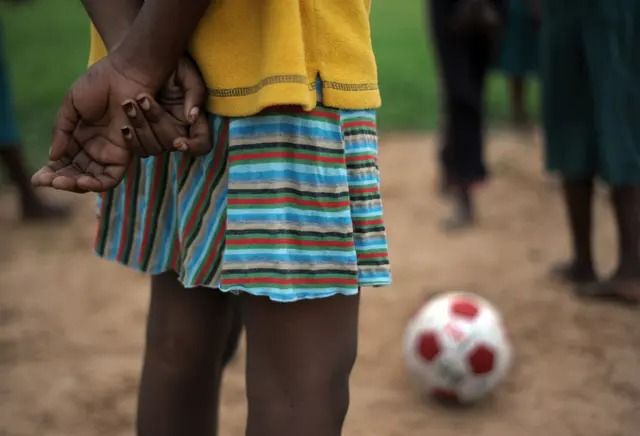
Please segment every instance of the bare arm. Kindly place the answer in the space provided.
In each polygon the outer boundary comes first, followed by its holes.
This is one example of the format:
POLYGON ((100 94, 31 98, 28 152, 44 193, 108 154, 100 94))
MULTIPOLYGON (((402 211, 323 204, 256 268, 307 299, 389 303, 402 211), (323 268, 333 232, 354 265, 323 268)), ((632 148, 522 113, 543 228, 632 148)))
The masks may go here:
POLYGON ((82 0, 83 5, 106 46, 109 51, 123 41, 136 18, 143 4, 143 0, 82 0))
POLYGON ((141 8, 124 40, 110 53, 116 67, 125 72, 132 79, 143 83, 147 83, 158 89, 174 70, 180 57, 184 54, 191 36, 204 13, 210 4, 210 0, 146 0, 141 8))

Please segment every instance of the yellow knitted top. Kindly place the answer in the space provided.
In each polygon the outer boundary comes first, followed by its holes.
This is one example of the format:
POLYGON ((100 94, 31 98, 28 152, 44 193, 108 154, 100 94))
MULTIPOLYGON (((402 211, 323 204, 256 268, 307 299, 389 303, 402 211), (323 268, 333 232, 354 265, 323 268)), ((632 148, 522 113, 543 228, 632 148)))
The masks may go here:
MULTIPOLYGON (((208 88, 209 97, 208 106, 212 113, 224 116, 248 116, 274 105, 300 105, 308 111, 316 106, 315 80, 319 75, 323 84, 323 105, 344 109, 371 109, 380 106, 376 64, 371 44, 369 17, 371 0, 212 0, 212 4, 200 23, 192 39, 190 51, 201 70, 208 88)), ((95 62, 106 54, 105 47, 93 28, 90 61, 95 62)))

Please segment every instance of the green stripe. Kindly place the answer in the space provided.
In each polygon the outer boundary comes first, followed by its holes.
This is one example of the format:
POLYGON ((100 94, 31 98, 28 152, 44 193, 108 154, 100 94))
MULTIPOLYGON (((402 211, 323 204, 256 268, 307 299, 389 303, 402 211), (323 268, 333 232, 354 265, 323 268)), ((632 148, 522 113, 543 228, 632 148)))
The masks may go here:
MULTIPOLYGON (((210 283, 219 267, 221 263, 224 250, 220 249, 215 252, 213 261, 209 270, 204 277, 203 283, 210 283)), ((221 233, 224 220, 219 220, 218 226, 213 229, 209 229, 209 232, 213 230, 213 236, 212 241, 216 241, 219 234, 221 233)), ((198 265, 197 271, 195 276, 196 278, 200 277, 204 269, 206 263, 206 259, 198 265)), ((225 240, 224 236, 221 240, 221 245, 223 248, 225 244, 225 240)), ((209 247, 210 250, 216 249, 219 247, 209 247)))
POLYGON ((368 271, 389 271, 389 260, 385 257, 386 258, 372 259, 362 260, 358 261, 358 266, 362 268, 366 266, 368 271))
MULTIPOLYGON (((230 157, 241 157, 247 154, 254 154, 278 152, 285 152, 289 153, 310 155, 314 156, 338 159, 342 158, 343 154, 333 153, 325 151, 327 148, 317 150, 301 149, 297 149, 292 146, 287 147, 283 145, 268 143, 264 143, 264 147, 262 148, 242 149, 240 144, 238 148, 232 147, 230 151, 230 157)), ((319 145, 313 145, 317 147, 319 145)))
POLYGON ((256 209, 270 209, 279 208, 279 209, 287 207, 293 209, 304 211, 324 211, 337 212, 346 211, 350 210, 349 205, 327 206, 314 206, 300 205, 293 203, 285 204, 280 203, 276 204, 252 204, 234 205, 230 204, 227 208, 235 210, 256 209))
POLYGON ((129 262, 133 244, 133 236, 135 232, 136 225, 137 205, 140 176, 140 167, 141 163, 140 159, 135 159, 131 183, 132 183, 132 193, 129 199, 129 206, 128 204, 129 214, 127 218, 128 225, 124 252, 122 261, 127 265, 129 262))
POLYGON ((114 193, 114 188, 105 193, 104 197, 102 200, 100 215, 100 224, 98 242, 96 249, 96 251, 100 256, 104 256, 106 243, 109 235, 110 222, 111 218, 111 212, 114 193))
MULTIPOLYGON (((169 162, 169 154, 164 154, 154 158, 160 160, 160 162, 164 164, 160 169, 161 175, 158 185, 159 185, 155 202, 149 207, 152 212, 150 223, 151 229, 144 229, 150 233, 148 240, 148 244, 144 251, 141 266, 141 270, 146 270, 148 266, 155 242, 157 232, 158 216, 160 212, 168 186, 167 181, 169 162)), ((154 181, 157 169, 157 165, 154 165, 150 180, 154 181)), ((146 215, 144 222, 146 225, 146 215)))
MULTIPOLYGON (((196 199, 200 198, 204 192, 210 193, 214 190, 222 178, 225 172, 228 160, 228 153, 227 155, 229 137, 228 132, 228 120, 221 126, 217 139, 216 137, 217 144, 221 144, 221 139, 224 134, 226 142, 223 144, 220 159, 220 166, 212 178, 210 184, 206 185, 201 182, 201 187, 197 192, 196 199)), ((187 235, 185 246, 188 252, 203 224, 203 217, 208 210, 212 200, 212 195, 205 195, 205 202, 200 209, 199 213, 189 235, 187 235)), ((192 215, 198 206, 198 201, 194 201, 192 207, 187 213, 190 221, 192 215)), ((216 157, 214 155, 212 164, 215 164, 216 157)), ((213 172, 217 168, 208 168, 213 172)))
POLYGON ((261 233, 257 231, 256 232, 244 233, 238 236, 233 235, 227 237, 228 242, 229 241, 251 239, 258 238, 267 239, 290 238, 295 238, 296 240, 309 241, 320 241, 343 242, 348 242, 352 240, 350 235, 342 237, 327 237, 300 235, 293 235, 285 233, 279 234, 277 235, 261 233))
POLYGON ((369 255, 373 254, 378 255, 384 257, 387 255, 386 250, 374 249, 358 249, 358 254, 360 255, 365 254, 369 255))
MULTIPOLYGON (((368 156, 372 156, 372 155, 371 151, 365 151, 361 152, 355 152, 347 153, 346 156, 347 158, 356 157, 368 156)), ((373 157, 370 159, 373 160, 373 157)))
MULTIPOLYGON (((234 166, 239 167, 247 165, 275 163, 280 164, 284 163, 305 164, 316 167, 327 168, 344 168, 344 162, 335 163, 321 162, 301 157, 289 157, 267 158, 255 158, 251 157, 243 161, 237 162, 234 166)), ((242 157, 243 154, 237 154, 242 157)))
MULTIPOLYGON (((180 159, 188 159, 188 161, 184 168, 185 168, 184 172, 178 184, 178 193, 182 190, 188 179, 192 168, 195 162, 196 158, 190 155, 182 154, 180 159)), ((177 167, 179 169, 181 166, 182 162, 180 162, 177 167)))
MULTIPOLYGON (((280 274, 266 273, 262 272, 249 274, 250 277, 255 278, 279 278, 284 280, 289 279, 331 278, 331 277, 342 279, 354 277, 355 273, 351 271, 345 271, 342 273, 305 273, 287 274, 284 270, 285 274, 280 274)), ((243 279, 249 276, 245 273, 225 273, 225 279, 243 279)))
POLYGON ((343 124, 354 122, 371 122, 375 124, 375 117, 373 116, 364 116, 362 117, 346 117, 342 119, 343 124))
POLYGON ((319 200, 320 201, 326 200, 333 201, 348 201, 350 197, 348 192, 344 192, 340 196, 336 197, 334 193, 316 193, 310 192, 310 194, 290 192, 279 192, 273 193, 269 192, 253 193, 244 193, 235 191, 233 194, 233 198, 242 199, 253 199, 268 198, 279 199, 287 197, 293 197, 299 199, 319 200))
POLYGON ((303 246, 293 243, 278 243, 274 244, 264 243, 258 243, 254 242, 250 244, 240 245, 231 245, 233 240, 234 239, 228 238, 227 243, 225 247, 225 251, 250 251, 256 249, 268 249, 291 248, 295 248, 301 251, 312 252, 324 251, 343 252, 349 252, 354 250, 354 246, 342 247, 338 247, 332 246, 328 247, 312 246, 303 246))
MULTIPOLYGON (((245 283, 240 279, 238 283, 230 285, 228 284, 223 285, 224 288, 234 288, 238 286, 248 290, 269 288, 285 290, 291 290, 292 287, 303 289, 318 290, 325 290, 330 287, 331 288, 343 289, 347 290, 356 288, 358 284, 336 284, 338 283, 330 284, 297 284, 293 285, 289 284, 279 284, 271 283, 255 284, 245 283)), ((250 274, 249 276, 245 276, 242 278, 251 278, 250 274)), ((281 279, 286 280, 286 276, 281 279)))

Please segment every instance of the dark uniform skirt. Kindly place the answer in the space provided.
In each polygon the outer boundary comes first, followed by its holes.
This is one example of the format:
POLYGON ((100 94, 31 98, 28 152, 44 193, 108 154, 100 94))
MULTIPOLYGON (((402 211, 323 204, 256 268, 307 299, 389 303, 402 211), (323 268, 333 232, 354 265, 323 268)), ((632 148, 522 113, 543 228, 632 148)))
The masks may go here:
POLYGON ((566 179, 580 179, 598 176, 612 185, 640 184, 640 0, 543 0, 541 39, 541 76, 543 84, 543 119, 546 135, 546 160, 548 169, 559 173, 566 179))

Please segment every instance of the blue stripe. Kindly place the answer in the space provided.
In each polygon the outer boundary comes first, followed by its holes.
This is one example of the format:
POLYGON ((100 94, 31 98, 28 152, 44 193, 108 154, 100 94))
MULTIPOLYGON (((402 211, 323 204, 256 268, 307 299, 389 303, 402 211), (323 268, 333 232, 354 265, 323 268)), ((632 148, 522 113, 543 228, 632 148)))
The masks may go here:
POLYGON ((262 249, 252 248, 248 250, 232 250, 228 247, 225 248, 225 261, 236 263, 241 262, 246 264, 255 263, 262 263, 266 261, 298 262, 304 264, 315 264, 328 263, 351 264, 355 265, 357 261, 355 252, 321 251, 302 251, 291 248, 283 249, 262 249))
POLYGON ((238 123, 229 131, 232 135, 240 137, 255 136, 259 138, 266 135, 273 134, 280 134, 284 133, 294 135, 297 137, 303 136, 334 140, 342 138, 340 132, 326 130, 315 127, 308 127, 303 125, 289 124, 285 123, 281 124, 276 123, 259 126, 245 125, 238 123))
MULTIPOLYGON (((244 169, 247 167, 234 167, 230 172, 230 176, 234 177, 236 183, 243 183, 246 181, 257 181, 261 182, 282 180, 286 181, 290 180, 314 185, 318 185, 317 174, 304 173, 287 168, 278 170, 267 170, 265 169, 261 171, 254 168, 248 169, 244 169)), ((329 175, 323 177, 321 186, 326 187, 343 187, 347 180, 345 174, 329 175)))
POLYGON ((275 213, 267 214, 253 213, 249 212, 238 215, 235 210, 229 208, 228 215, 228 220, 235 220, 241 217, 241 222, 248 223, 257 223, 266 222, 270 224, 275 221, 281 224, 295 224, 299 223, 316 225, 321 227, 326 226, 351 226, 351 217, 347 215, 340 217, 334 217, 330 220, 315 216, 308 216, 291 212, 287 213, 275 213))

